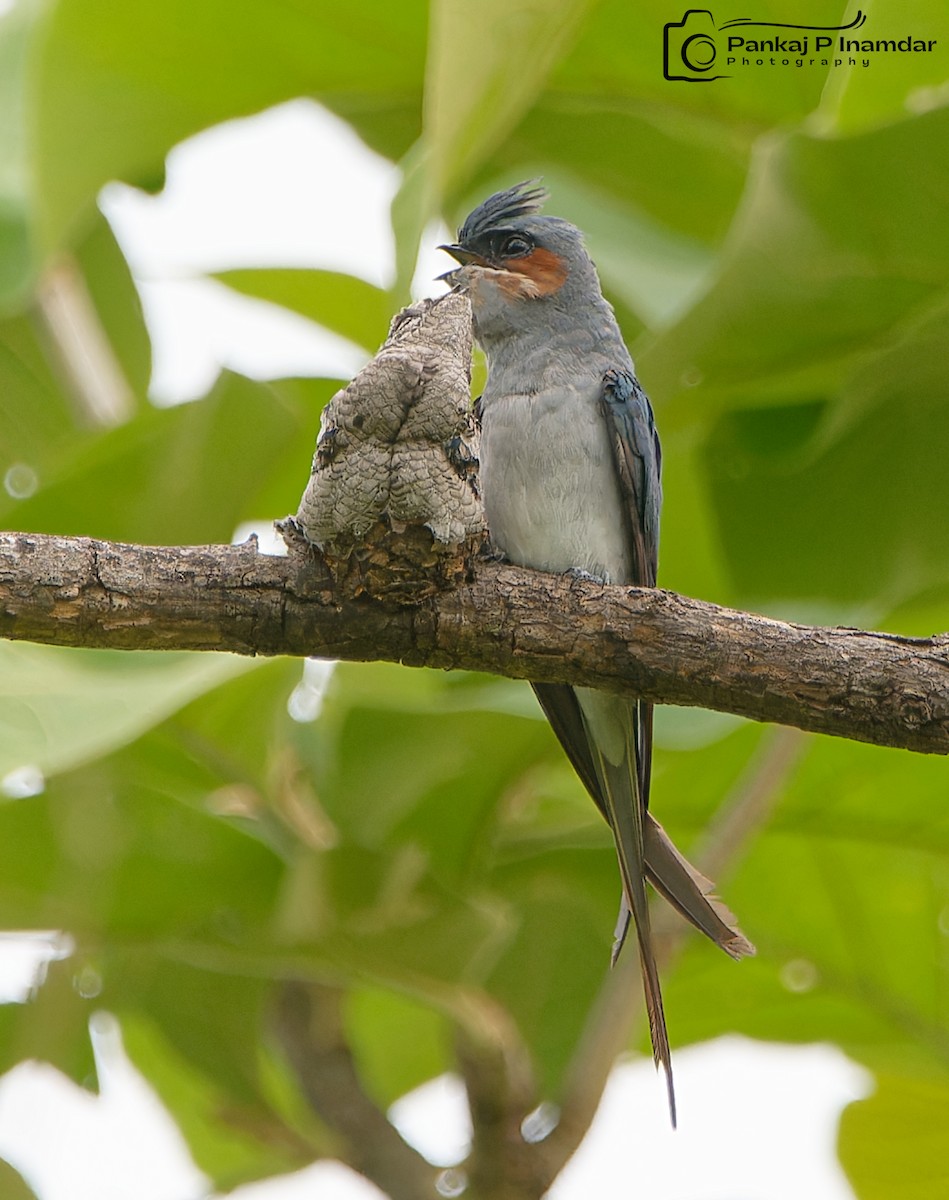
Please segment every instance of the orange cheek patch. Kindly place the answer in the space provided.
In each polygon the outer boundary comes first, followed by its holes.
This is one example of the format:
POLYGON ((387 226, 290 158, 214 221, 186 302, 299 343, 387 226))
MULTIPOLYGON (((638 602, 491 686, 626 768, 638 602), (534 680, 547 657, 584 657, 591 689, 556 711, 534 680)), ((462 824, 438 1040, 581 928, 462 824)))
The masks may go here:
POLYGON ((551 295, 560 289, 568 276, 568 269, 562 257, 547 249, 536 248, 529 254, 519 259, 509 259, 504 263, 507 270, 523 275, 533 283, 531 294, 536 297, 551 295))
POLYGON ((536 298, 541 294, 533 280, 525 274, 513 271, 503 270, 493 273, 498 289, 511 299, 531 299, 536 298))

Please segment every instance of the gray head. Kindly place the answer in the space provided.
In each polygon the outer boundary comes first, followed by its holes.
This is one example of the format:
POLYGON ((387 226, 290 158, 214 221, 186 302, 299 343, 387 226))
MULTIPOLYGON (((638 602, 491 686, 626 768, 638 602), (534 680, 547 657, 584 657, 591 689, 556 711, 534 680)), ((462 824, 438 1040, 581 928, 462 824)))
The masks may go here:
POLYGON ((490 196, 468 216, 460 228, 457 243, 442 247, 463 265, 448 278, 469 290, 477 338, 488 351, 495 342, 544 332, 549 335, 588 314, 599 323, 606 316, 612 326, 612 312, 602 297, 597 271, 585 248, 580 230, 561 218, 538 215, 547 194, 535 181, 528 181, 490 196))

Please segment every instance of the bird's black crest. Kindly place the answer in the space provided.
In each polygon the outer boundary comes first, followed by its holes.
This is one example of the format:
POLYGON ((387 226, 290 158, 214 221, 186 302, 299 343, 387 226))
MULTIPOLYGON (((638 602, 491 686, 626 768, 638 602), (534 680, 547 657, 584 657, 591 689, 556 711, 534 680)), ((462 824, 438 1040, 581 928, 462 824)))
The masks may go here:
POLYGON ((548 197, 547 190, 540 185, 537 179, 521 182, 506 190, 493 194, 469 214, 459 232, 459 240, 462 244, 490 230, 504 225, 514 219, 538 212, 548 197))

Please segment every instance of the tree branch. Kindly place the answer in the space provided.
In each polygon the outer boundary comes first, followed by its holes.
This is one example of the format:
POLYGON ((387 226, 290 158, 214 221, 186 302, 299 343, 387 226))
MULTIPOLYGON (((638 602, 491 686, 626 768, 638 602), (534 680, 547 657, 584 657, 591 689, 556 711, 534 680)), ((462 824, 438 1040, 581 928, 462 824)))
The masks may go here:
POLYGON ((313 1110, 342 1141, 340 1158, 382 1189, 393 1200, 419 1200, 437 1195, 436 1182, 439 1171, 407 1144, 363 1089, 345 1034, 342 1013, 342 991, 325 985, 287 982, 278 993, 274 1027, 286 1055, 313 1110))
POLYGON ((392 569, 386 545, 342 565, 294 543, 288 557, 261 555, 253 541, 240 546, 152 547, 34 534, 0 534, 0 637, 80 647, 215 650, 244 654, 313 656, 357 661, 384 660, 437 668, 472 669, 539 681, 558 681, 632 693, 657 703, 701 706, 764 721, 927 753, 949 753, 949 635, 913 638, 846 628, 807 627, 728 609, 661 590, 605 586, 590 580, 544 574, 476 558, 466 560, 433 553, 425 529, 410 529, 394 543, 408 554, 392 569))
POLYGON ((519 1038, 473 1038, 470 1031, 458 1028, 455 1041, 457 1065, 465 1084, 472 1123, 472 1144, 470 1154, 459 1167, 466 1180, 466 1193, 474 1200, 530 1200, 543 1196, 552 1178, 544 1169, 544 1160, 522 1136, 522 1121, 537 1103, 537 1092, 529 1058, 519 1038))

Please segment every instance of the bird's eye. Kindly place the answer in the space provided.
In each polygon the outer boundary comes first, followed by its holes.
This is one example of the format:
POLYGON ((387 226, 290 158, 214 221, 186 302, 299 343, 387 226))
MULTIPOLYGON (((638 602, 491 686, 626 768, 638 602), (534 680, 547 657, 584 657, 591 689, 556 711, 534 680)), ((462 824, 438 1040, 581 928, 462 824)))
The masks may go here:
POLYGON ((529 253, 533 248, 532 243, 529 239, 521 235, 513 235, 504 242, 502 249, 503 253, 506 257, 520 257, 529 253))

